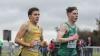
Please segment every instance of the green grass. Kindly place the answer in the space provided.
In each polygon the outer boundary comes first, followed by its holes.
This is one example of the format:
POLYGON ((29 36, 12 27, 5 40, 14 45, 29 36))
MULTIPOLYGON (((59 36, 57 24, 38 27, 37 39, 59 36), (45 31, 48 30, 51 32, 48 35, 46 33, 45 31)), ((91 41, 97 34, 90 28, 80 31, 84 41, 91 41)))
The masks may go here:
MULTIPOLYGON (((2 56, 9 56, 9 54, 7 50, 3 50, 2 52, 2 56)), ((100 52, 97 52, 93 51, 93 56, 100 56, 100 52)), ((16 54, 15 52, 13 56, 17 55, 16 54)))
POLYGON ((100 56, 100 55, 99 51, 98 53, 94 52, 93 55, 94 56, 100 56))
POLYGON ((1 56, 9 56, 7 51, 2 51, 2 52, 1 56))
POLYGON ((100 56, 100 54, 95 54, 92 56, 100 56))
POLYGON ((100 50, 98 49, 93 49, 93 56, 100 56, 100 50))

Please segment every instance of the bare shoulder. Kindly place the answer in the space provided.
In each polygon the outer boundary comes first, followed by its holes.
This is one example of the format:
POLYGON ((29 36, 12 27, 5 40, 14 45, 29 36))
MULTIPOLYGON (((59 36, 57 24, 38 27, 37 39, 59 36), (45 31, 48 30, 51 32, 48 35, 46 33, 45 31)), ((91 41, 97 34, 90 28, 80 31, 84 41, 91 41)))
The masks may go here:
POLYGON ((25 22, 25 23, 22 24, 20 28, 21 29, 27 29, 28 25, 29 24, 25 22))
POLYGON ((58 26, 59 30, 69 31, 68 30, 68 25, 64 23, 63 23, 61 24, 60 24, 59 28, 58 26))
POLYGON ((25 23, 23 23, 20 27, 18 31, 18 34, 21 34, 26 32, 27 28, 27 24, 25 23))

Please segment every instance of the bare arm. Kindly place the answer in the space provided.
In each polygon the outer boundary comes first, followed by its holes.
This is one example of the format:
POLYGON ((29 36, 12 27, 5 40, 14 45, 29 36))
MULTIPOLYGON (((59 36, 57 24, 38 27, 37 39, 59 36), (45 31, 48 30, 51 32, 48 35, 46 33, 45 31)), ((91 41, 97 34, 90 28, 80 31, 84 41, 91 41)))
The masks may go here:
POLYGON ((71 36, 65 40, 73 41, 71 40, 78 40, 79 36, 78 34, 73 34, 75 35, 71 36))
POLYGON ((59 31, 57 33, 57 37, 59 42, 67 42, 65 37, 64 39, 63 36, 65 33, 66 31, 67 33, 67 31, 65 27, 61 25, 59 31))
POLYGON ((24 36, 27 30, 26 27, 28 27, 23 24, 20 28, 17 34, 15 39, 15 43, 16 43, 23 46, 27 47, 31 47, 31 44, 29 43, 23 42, 25 41, 21 39, 24 39, 24 36))
POLYGON ((67 33, 68 30, 63 26, 60 26, 60 28, 57 34, 57 35, 59 42, 66 42, 74 40, 77 40, 79 38, 78 34, 72 35, 74 36, 70 36, 67 38, 63 38, 63 36, 66 32, 67 33))
POLYGON ((41 28, 40 27, 41 33, 40 41, 42 42, 43 40, 43 29, 41 28))

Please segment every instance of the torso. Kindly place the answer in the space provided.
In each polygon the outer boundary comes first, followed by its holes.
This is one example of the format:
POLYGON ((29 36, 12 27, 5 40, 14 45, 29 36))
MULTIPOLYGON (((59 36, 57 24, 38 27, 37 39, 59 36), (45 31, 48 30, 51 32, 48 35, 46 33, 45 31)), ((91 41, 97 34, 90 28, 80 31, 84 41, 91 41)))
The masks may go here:
MULTIPOLYGON (((68 38, 70 36, 75 35, 73 34, 77 33, 77 29, 75 25, 71 26, 71 25, 67 23, 63 23, 66 25, 67 31, 63 36, 63 38, 68 38)), ((78 40, 72 40, 74 41, 70 41, 67 43, 61 43, 61 48, 72 48, 76 48, 76 41, 78 40), (64 47, 62 47, 62 46, 63 46, 64 47)))
POLYGON ((41 35, 41 31, 38 25, 36 26, 35 27, 32 23, 28 22, 27 29, 27 31, 24 37, 24 41, 27 42, 32 42, 34 40, 38 41, 39 40, 40 40, 41 35))

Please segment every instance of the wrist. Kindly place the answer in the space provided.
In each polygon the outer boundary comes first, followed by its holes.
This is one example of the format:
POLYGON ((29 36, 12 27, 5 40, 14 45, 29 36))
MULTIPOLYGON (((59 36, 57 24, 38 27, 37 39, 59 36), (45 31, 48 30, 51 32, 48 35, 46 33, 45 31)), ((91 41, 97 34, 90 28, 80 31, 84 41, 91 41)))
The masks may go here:
POLYGON ((65 38, 65 42, 68 42, 68 38, 65 38))
POLYGON ((27 47, 30 47, 32 45, 28 43, 25 43, 26 48, 27 47))

